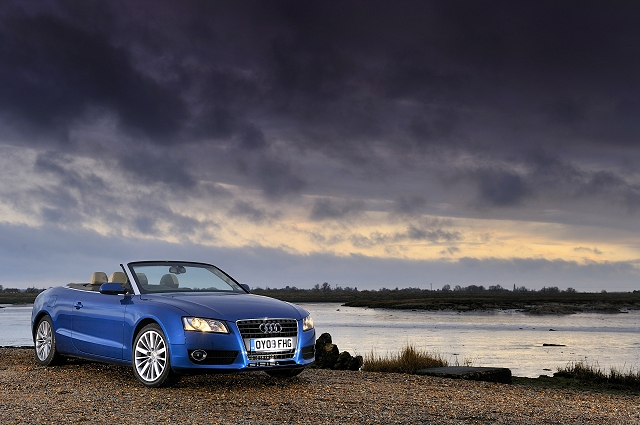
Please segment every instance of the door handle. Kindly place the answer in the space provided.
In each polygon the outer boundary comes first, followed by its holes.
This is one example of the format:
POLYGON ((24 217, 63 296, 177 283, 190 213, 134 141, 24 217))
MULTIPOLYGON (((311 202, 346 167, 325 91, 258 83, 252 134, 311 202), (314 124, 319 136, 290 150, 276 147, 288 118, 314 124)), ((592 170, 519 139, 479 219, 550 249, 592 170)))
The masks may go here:
POLYGON ((80 302, 76 302, 74 306, 77 309, 79 309, 83 307, 83 304, 80 302))

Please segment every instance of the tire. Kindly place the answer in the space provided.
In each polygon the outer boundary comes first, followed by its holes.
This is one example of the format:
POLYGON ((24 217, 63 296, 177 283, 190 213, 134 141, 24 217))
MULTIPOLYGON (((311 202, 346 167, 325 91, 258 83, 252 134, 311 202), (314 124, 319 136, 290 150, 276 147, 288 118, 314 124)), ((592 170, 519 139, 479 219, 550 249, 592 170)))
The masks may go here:
POLYGON ((64 361, 64 357, 57 353, 55 333, 51 319, 48 315, 44 315, 39 321, 36 327, 36 331, 34 337, 35 352, 38 363, 43 366, 52 366, 60 364, 64 361))
POLYGON ((153 323, 144 327, 135 337, 132 356, 132 364, 136 378, 147 387, 159 387, 172 384, 176 381, 176 377, 171 368, 169 350, 167 340, 162 330, 158 324, 153 323))
POLYGON ((291 378, 297 376, 303 372, 304 368, 292 368, 290 369, 282 369, 266 370, 265 373, 272 377, 280 379, 283 378, 291 378))

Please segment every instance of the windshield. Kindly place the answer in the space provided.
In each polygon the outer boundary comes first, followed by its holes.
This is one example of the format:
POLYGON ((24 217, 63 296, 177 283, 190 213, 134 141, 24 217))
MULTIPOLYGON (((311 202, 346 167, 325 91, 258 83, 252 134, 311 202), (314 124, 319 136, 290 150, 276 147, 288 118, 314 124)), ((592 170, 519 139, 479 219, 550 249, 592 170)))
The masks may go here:
POLYGON ((208 264, 177 262, 145 262, 143 263, 129 263, 129 267, 137 282, 141 293, 189 292, 225 292, 246 293, 236 281, 216 267, 208 264))

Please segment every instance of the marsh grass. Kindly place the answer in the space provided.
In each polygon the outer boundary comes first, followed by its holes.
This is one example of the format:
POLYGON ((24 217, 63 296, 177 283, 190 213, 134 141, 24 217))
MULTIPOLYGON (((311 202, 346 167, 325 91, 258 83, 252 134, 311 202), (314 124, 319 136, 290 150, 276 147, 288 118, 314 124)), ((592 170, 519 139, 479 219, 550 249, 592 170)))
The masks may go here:
POLYGON ((382 356, 376 354, 372 352, 364 356, 364 364, 361 370, 372 372, 387 372, 415 374, 420 369, 449 366, 448 360, 443 358, 441 354, 428 352, 424 350, 421 350, 412 345, 406 345, 399 353, 382 356))
POLYGON ((599 369, 598 366, 581 361, 569 363, 565 368, 558 368, 558 371, 554 374, 554 378, 564 378, 573 379, 585 383, 615 388, 623 387, 636 390, 640 390, 640 372, 631 370, 624 372, 612 367, 607 373, 599 369))

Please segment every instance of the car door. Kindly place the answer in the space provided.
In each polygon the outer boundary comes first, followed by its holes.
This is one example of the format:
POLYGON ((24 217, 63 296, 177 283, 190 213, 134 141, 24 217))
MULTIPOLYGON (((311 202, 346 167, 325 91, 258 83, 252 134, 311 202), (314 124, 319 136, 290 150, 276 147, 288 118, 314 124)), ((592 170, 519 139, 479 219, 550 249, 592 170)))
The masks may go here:
POLYGON ((74 300, 72 308, 72 341, 76 349, 84 353, 118 359, 123 359, 124 331, 124 317, 130 296, 105 294, 92 291, 79 291, 74 300))

